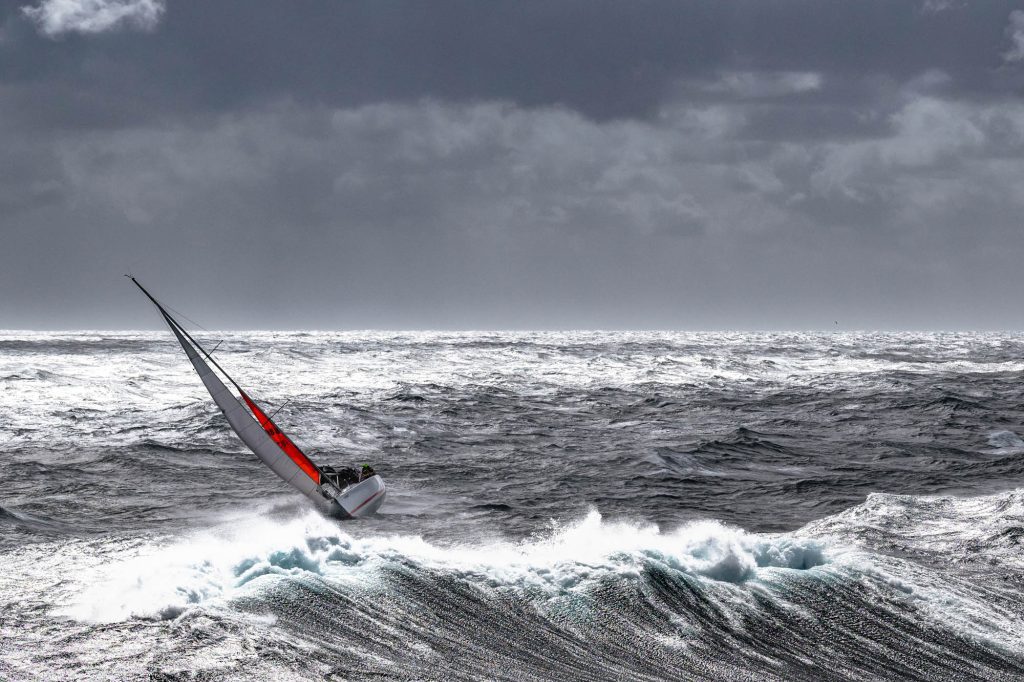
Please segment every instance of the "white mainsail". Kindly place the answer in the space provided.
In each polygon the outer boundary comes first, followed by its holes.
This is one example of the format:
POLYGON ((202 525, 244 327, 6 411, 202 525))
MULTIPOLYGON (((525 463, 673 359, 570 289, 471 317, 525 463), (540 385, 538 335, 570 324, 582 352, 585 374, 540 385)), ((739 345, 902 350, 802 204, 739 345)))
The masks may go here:
POLYGON ((259 416, 259 420, 235 396, 199 353, 197 346, 191 337, 145 288, 132 277, 131 279, 156 306, 183 349, 215 402, 227 419, 232 429, 254 454, 283 480, 321 506, 337 512, 338 503, 324 496, 323 492, 338 493, 331 485, 321 486, 320 470, 300 451, 291 442, 225 372, 225 376, 235 386, 259 416))
POLYGON ((132 281, 155 305, 175 336, 215 402, 226 417, 232 429, 254 454, 283 480, 309 498, 326 513, 343 518, 359 518, 375 513, 383 503, 386 495, 386 487, 382 478, 374 474, 351 485, 338 487, 336 483, 325 476, 323 471, 305 455, 250 396, 237 384, 211 356, 163 307, 135 278, 128 275, 132 281), (206 360, 216 368, 239 393, 241 401, 233 393, 206 360))
POLYGON ((260 424, 232 393, 176 327, 175 323, 168 317, 168 323, 212 397, 227 419, 231 427, 243 442, 272 470, 287 483, 317 502, 324 503, 324 498, 319 492, 319 482, 315 481, 286 454, 270 437, 260 424))

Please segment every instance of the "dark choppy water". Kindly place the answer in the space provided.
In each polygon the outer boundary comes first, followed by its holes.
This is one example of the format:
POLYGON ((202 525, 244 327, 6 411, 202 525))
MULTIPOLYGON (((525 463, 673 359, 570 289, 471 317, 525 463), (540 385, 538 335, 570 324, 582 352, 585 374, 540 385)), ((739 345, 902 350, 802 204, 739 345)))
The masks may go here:
POLYGON ((319 517, 240 446, 168 333, 0 333, 0 679, 672 680, 703 679, 1018 679, 1024 676, 1024 490, 1018 490, 1024 471, 1024 336, 999 334, 334 333, 237 333, 224 336, 219 361, 272 408, 291 398, 276 420, 321 463, 373 462, 389 483, 389 500, 375 519, 344 524, 319 517))

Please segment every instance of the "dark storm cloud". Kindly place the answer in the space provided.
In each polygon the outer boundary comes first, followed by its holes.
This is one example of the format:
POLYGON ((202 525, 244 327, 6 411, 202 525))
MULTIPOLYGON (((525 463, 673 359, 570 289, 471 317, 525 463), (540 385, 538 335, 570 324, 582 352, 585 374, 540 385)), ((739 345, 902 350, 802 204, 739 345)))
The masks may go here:
POLYGON ((127 291, 113 277, 128 267, 148 276, 184 307, 228 326, 604 326, 766 327, 823 326, 839 315, 854 324, 891 326, 1020 326, 1021 316, 1004 312, 1024 288, 1017 266, 1024 243, 1019 217, 1024 206, 1024 69, 1018 54, 1024 29, 1012 3, 870 2, 214 3, 64 0, 28 6, 7 5, 0 18, 0 227, 5 235, 0 326, 140 325, 127 291))
MULTIPOLYGON (((165 11, 159 31, 149 35, 123 31, 101 38, 68 34, 58 41, 24 36, 5 56, 5 70, 43 76, 50 85, 68 85, 81 94, 102 93, 109 101, 112 118, 123 119, 125 112, 158 117, 176 102, 190 111, 214 110, 287 97, 304 102, 341 106, 428 97, 467 101, 486 99, 510 100, 526 106, 563 104, 592 117, 651 115, 682 81, 727 71, 756 72, 796 71, 829 73, 835 80, 857 83, 866 79, 901 82, 933 68, 951 75, 958 90, 986 92, 1004 87, 996 70, 1012 40, 1004 35, 1014 3, 977 3, 969 9, 952 6, 944 11, 927 11, 917 2, 618 2, 347 2, 253 3, 240 0, 211 3, 173 2, 165 11), (147 109, 139 94, 152 99, 147 109)), ((13 5, 7 12, 7 24, 26 22, 13 5)))

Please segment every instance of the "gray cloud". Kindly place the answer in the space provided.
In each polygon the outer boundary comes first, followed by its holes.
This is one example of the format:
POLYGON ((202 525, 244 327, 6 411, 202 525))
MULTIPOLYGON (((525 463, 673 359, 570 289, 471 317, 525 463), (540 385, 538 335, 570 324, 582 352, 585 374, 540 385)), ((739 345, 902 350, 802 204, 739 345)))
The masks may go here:
POLYGON ((822 88, 822 77, 819 73, 786 71, 774 73, 746 71, 742 72, 727 72, 719 80, 707 87, 708 91, 713 93, 720 92, 730 93, 743 97, 775 97, 817 91, 822 88))
POLYGON ((1009 17, 1010 23, 1006 31, 1012 43, 1012 48, 1003 54, 1005 61, 1014 62, 1024 60, 1024 11, 1018 10, 1014 10, 1009 17))
MULTIPOLYGON (((1004 239, 1024 201, 1024 171, 1013 160, 1024 144, 1024 107, 1015 103, 978 106, 909 93, 906 103, 889 118, 887 135, 865 140, 793 142, 749 139, 743 107, 670 105, 653 121, 592 121, 561 108, 522 108, 508 103, 446 104, 435 101, 308 110, 284 103, 240 116, 195 121, 193 125, 96 132, 55 143, 68 212, 122 225, 107 238, 132 244, 132 259, 168 278, 182 261, 214 278, 219 268, 252 287, 288 290, 297 270, 327 277, 336 290, 384 305, 397 290, 406 301, 399 314, 371 318, 393 325, 417 306, 445 321, 482 298, 520 316, 541 290, 584 297, 586 316, 596 315, 590 289, 613 308, 630 296, 642 295, 657 309, 699 286, 751 297, 751 271, 777 270, 767 290, 777 293, 811 277, 834 294, 858 280, 861 265, 813 262, 823 254, 845 259, 850 238, 861 256, 892 248, 929 260, 963 259, 997 237, 1004 239), (963 207, 986 204, 987 223, 971 225, 963 207), (642 293, 651 278, 665 289, 642 293)), ((897 260, 877 267, 899 282, 919 266, 897 260)), ((576 319, 555 293, 544 304, 576 319)), ((948 273, 924 271, 933 286, 948 273)), ((303 295, 330 307, 314 290, 303 295)), ((487 316, 490 325, 500 324, 501 315, 487 316)))
POLYGON ((921 6, 921 12, 927 14, 945 12, 964 9, 968 6, 966 0, 924 0, 921 6))
POLYGON ((6 251, 0 273, 0 326, 140 325, 131 292, 116 281, 131 268, 202 323, 238 327, 821 327, 839 317, 848 326, 1020 326, 1019 315, 1004 312, 1024 291, 1020 216, 1024 201, 1024 113, 1017 68, 1005 66, 1008 4, 925 9, 920 3, 727 3, 598 5, 581 15, 575 3, 449 4, 384 11, 379 4, 252 5, 245 33, 229 29, 240 8, 227 3, 171 4, 154 34, 122 32, 95 39, 42 40, 17 13, 0 18, 11 37, 1 49, 10 64, 0 91, 0 217, 6 251))
POLYGON ((154 30, 165 9, 163 0, 42 0, 37 6, 26 6, 21 9, 38 27, 43 34, 53 37, 68 33, 95 34, 126 27, 145 31, 154 30))

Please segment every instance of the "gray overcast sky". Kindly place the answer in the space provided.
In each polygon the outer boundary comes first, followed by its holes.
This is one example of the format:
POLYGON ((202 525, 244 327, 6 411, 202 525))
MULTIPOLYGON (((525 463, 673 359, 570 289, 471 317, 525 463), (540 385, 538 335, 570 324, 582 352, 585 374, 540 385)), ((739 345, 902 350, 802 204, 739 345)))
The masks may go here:
POLYGON ((155 328, 155 317, 120 275, 129 269, 165 300, 210 328, 831 328, 837 319, 842 328, 1024 328, 1024 2, 954 0, 476 1, 0 0, 0 328, 155 328))

